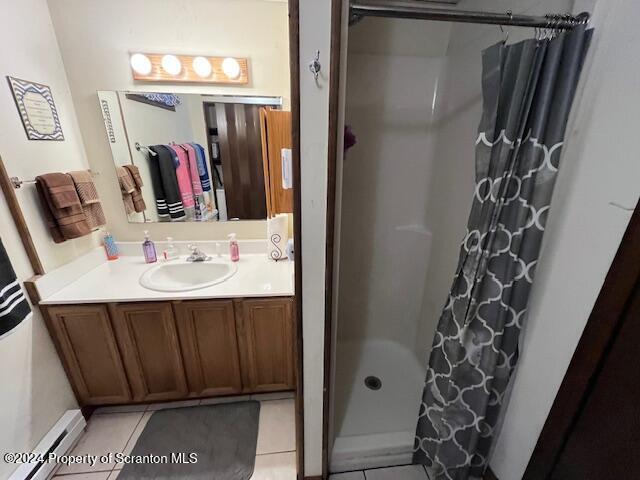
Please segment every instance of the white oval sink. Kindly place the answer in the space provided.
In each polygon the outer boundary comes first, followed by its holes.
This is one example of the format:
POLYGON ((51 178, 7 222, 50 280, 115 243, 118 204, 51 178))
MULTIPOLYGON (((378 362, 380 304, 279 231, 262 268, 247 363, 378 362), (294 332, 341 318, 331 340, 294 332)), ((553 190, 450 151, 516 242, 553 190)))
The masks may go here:
POLYGON ((156 265, 145 272, 140 278, 140 284, 147 289, 166 292, 177 292, 194 290, 204 288, 224 282, 233 276, 237 271, 237 264, 221 260, 212 260, 204 262, 187 262, 183 260, 175 260, 170 262, 156 265))

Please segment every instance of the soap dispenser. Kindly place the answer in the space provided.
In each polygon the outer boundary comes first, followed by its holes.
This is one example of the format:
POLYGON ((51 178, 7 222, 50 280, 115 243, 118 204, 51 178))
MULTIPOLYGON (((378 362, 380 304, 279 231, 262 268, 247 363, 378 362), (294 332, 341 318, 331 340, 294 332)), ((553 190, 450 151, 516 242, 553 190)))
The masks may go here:
POLYGON ((157 261, 157 255, 154 243, 150 240, 148 230, 144 230, 145 239, 142 245, 143 249, 144 258, 146 263, 153 263, 157 261))
POLYGON ((173 238, 171 237, 167 237, 167 247, 163 252, 163 256, 165 261, 173 260, 178 258, 179 257, 178 253, 178 249, 175 246, 173 242, 173 238))
POLYGON ((119 258, 119 253, 118 248, 112 235, 108 231, 104 231, 103 240, 103 244, 108 260, 115 260, 119 258))
POLYGON ((232 233, 228 235, 229 239, 229 249, 231 261, 235 262, 239 261, 240 256, 239 255, 239 246, 236 237, 236 233, 232 233))

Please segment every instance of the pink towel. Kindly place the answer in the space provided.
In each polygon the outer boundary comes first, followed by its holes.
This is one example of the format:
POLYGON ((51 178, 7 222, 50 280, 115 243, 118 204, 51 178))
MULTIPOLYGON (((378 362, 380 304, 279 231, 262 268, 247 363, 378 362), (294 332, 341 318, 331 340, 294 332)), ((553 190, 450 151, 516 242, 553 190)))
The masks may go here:
POLYGON ((182 146, 187 149, 188 154, 189 168, 191 177, 192 187, 194 195, 199 195, 203 193, 203 191, 199 173, 198 169, 197 156, 195 150, 191 145, 187 144, 183 144, 182 146))
POLYGON ((193 188, 192 186, 189 168, 189 161, 187 152, 184 149, 177 145, 168 145, 171 150, 175 152, 178 158, 179 164, 176 168, 176 176, 184 208, 194 208, 195 205, 193 188))

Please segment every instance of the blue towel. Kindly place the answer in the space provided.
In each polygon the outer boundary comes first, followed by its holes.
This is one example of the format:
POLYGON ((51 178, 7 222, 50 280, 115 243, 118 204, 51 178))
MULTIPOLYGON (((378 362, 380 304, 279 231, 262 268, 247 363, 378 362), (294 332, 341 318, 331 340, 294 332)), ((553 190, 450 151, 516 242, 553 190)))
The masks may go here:
POLYGON ((196 152, 197 159, 198 171, 203 191, 211 191, 211 183, 206 163, 206 157, 204 148, 200 145, 196 143, 190 143, 194 148, 196 152))
POLYGON ((0 240, 0 336, 4 335, 15 327, 25 319, 31 312, 31 310, 18 281, 1 239, 0 240))

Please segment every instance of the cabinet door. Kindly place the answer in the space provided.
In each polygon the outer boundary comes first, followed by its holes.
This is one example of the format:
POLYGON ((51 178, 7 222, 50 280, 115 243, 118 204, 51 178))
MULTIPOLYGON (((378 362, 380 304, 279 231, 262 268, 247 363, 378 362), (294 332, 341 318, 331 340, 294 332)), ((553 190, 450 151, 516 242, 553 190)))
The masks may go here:
POLYGON ((62 360, 75 392, 81 405, 92 405, 126 403, 131 401, 131 394, 106 306, 101 305, 67 306, 52 306, 45 309, 45 316, 62 360))
POLYGON ((176 302, 174 307, 190 393, 196 396, 205 396, 226 395, 241 392, 242 387, 233 303, 231 300, 176 302))
POLYGON ((182 398, 187 397, 187 387, 172 308, 170 302, 140 302, 125 304, 111 304, 110 308, 118 342, 133 392, 134 401, 152 401, 182 398))
POLYGON ((236 301, 236 317, 241 357, 242 374, 244 390, 256 392, 288 390, 294 389, 295 383, 294 374, 292 298, 272 298, 270 299, 249 299, 236 301))

